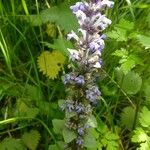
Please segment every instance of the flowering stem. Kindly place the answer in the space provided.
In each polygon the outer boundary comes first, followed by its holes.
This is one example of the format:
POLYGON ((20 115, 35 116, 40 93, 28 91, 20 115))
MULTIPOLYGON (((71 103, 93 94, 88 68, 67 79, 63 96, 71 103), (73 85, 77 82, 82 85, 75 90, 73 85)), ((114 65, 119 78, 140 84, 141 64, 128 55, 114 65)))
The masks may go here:
POLYGON ((64 76, 64 83, 66 86, 66 90, 68 94, 67 99, 61 108, 65 111, 66 115, 66 126, 69 130, 73 131, 76 135, 76 139, 72 143, 68 143, 68 149, 71 145, 71 150, 79 150, 84 149, 85 137, 88 131, 87 129, 91 127, 88 121, 92 114, 93 109, 95 105, 97 105, 99 98, 100 100, 101 93, 98 88, 96 84, 96 74, 102 66, 101 53, 105 46, 104 40, 106 37, 102 32, 112 21, 106 18, 105 14, 101 14, 103 13, 106 7, 113 7, 114 2, 107 0, 91 0, 88 2, 84 1, 78 2, 73 6, 70 7, 73 12, 77 18, 80 27, 78 30, 81 35, 82 36, 78 36, 74 31, 68 34, 68 40, 75 40, 75 49, 67 49, 70 53, 70 59, 72 63, 73 61, 72 68, 72 72, 64 76))

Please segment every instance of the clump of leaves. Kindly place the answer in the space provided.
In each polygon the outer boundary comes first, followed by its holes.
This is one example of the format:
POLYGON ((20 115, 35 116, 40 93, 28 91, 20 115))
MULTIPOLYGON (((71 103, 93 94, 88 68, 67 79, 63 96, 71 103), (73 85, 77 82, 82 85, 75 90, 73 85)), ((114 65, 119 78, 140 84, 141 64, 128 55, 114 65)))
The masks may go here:
POLYGON ((36 130, 32 130, 29 132, 25 132, 22 137, 22 140, 25 145, 31 150, 36 150, 37 147, 40 140, 40 133, 36 130))
POLYGON ((43 74, 47 76, 51 79, 53 79, 57 78, 58 74, 61 69, 63 69, 63 66, 65 62, 65 57, 61 52, 57 51, 49 52, 50 51, 45 51, 43 52, 42 52, 40 56, 38 58, 38 66, 40 70, 43 74))
POLYGON ((142 150, 149 150, 150 146, 150 135, 149 137, 150 133, 150 110, 148 110, 148 108, 144 106, 142 109, 141 113, 140 114, 139 120, 140 126, 137 127, 134 131, 134 133, 131 140, 133 141, 131 142, 138 143, 139 143, 139 148, 137 149, 142 150))
POLYGON ((20 139, 9 138, 5 138, 1 143, 0 141, 0 150, 27 150, 27 149, 23 143, 20 139))

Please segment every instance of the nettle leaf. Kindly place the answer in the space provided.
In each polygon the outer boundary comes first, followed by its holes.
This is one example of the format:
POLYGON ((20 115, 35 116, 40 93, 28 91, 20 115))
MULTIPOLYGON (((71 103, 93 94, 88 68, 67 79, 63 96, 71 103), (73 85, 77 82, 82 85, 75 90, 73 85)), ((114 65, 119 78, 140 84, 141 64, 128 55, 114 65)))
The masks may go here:
POLYGON ((121 86, 124 91, 128 94, 135 94, 141 89, 142 81, 141 77, 136 73, 132 71, 131 71, 126 75, 125 75, 123 79, 122 86, 121 86))
POLYGON ((62 133, 62 131, 64 127, 65 121, 63 120, 57 119, 53 119, 52 122, 54 130, 56 134, 62 133))
POLYGON ((120 23, 115 26, 122 28, 123 28, 129 31, 134 29, 134 23, 124 19, 122 19, 118 22, 120 23))
POLYGON ((25 102, 24 103, 22 99, 18 99, 17 106, 18 110, 17 108, 18 112, 19 117, 20 116, 24 116, 27 117, 34 118, 38 115, 39 111, 39 109, 35 107, 31 108, 33 107, 29 107, 25 102))
POLYGON ((57 34, 57 28, 55 24, 53 23, 48 23, 46 26, 46 32, 49 37, 56 38, 57 34))
POLYGON ((109 37, 118 41, 123 41, 121 42, 129 40, 128 39, 128 32, 134 29, 134 23, 124 19, 121 19, 118 24, 115 25, 114 30, 113 30, 109 32, 107 32, 108 37, 109 37))
POLYGON ((25 96, 29 98, 31 99, 29 100, 35 100, 42 99, 42 95, 40 91, 39 87, 33 85, 27 84, 26 83, 25 89, 25 93, 26 95, 25 96))
POLYGON ((140 115, 140 119, 139 117, 140 124, 144 127, 150 127, 150 110, 147 109, 147 107, 143 107, 141 112, 140 115))
POLYGON ((145 131, 144 129, 143 131, 143 129, 139 127, 138 129, 137 127, 135 131, 134 129, 134 134, 131 139, 133 141, 131 142, 140 143, 140 147, 139 150, 149 150, 150 144, 150 138, 145 131))
POLYGON ((73 131, 66 128, 64 128, 63 131, 63 137, 65 142, 68 143, 69 143, 74 140, 77 136, 75 133, 74 131, 73 133, 73 131))
POLYGON ((143 65, 142 61, 139 57, 134 54, 131 54, 129 55, 127 50, 123 48, 119 49, 121 50, 116 50, 112 55, 119 57, 120 57, 119 64, 120 64, 120 68, 121 68, 124 74, 126 74, 130 71, 138 64, 143 65))
POLYGON ((124 124, 128 129, 132 129, 134 121, 135 115, 135 109, 134 108, 129 106, 130 107, 125 107, 122 112, 121 115, 121 123, 124 127, 124 124))
POLYGON ((125 59, 128 55, 128 51, 126 49, 122 48, 120 50, 116 50, 113 54, 112 52, 112 55, 117 56, 123 58, 124 57, 125 59))
POLYGON ((38 58, 38 66, 40 70, 43 74, 47 76, 51 79, 53 79, 57 78, 59 71, 61 71, 63 68, 63 66, 65 62, 65 57, 61 52, 57 51, 49 52, 50 51, 45 51, 43 52, 42 52, 40 56, 38 58))
POLYGON ((127 33, 125 29, 117 28, 116 26, 115 30, 113 30, 109 32, 107 32, 107 36, 110 38, 115 39, 117 41, 127 41, 127 33))
POLYGON ((36 26, 41 25, 48 22, 54 22, 62 28, 60 29, 64 29, 66 33, 67 32, 70 32, 72 30, 77 30, 79 26, 78 22, 77 24, 77 20, 76 18, 71 11, 69 7, 71 7, 66 3, 62 4, 61 4, 50 8, 42 11, 40 14, 41 15, 31 15, 29 19, 29 21, 30 21, 32 25, 36 26))
POLYGON ((27 149, 20 139, 9 138, 5 138, 4 140, 0 142, 0 150, 27 150, 27 149))
POLYGON ((150 47, 150 37, 149 36, 141 35, 137 35, 137 40, 141 43, 139 44, 143 44, 141 45, 145 47, 145 49, 149 49, 150 47))
POLYGON ((120 68, 121 68, 125 75, 130 71, 131 71, 131 68, 132 70, 135 66, 135 61, 131 58, 129 57, 126 59, 125 60, 121 65, 120 68))
POLYGON ((117 142, 115 141, 109 141, 107 144, 106 150, 118 150, 119 148, 119 146, 117 142))
POLYGON ((62 38, 57 38, 59 39, 55 39, 53 44, 46 42, 44 42, 45 45, 50 48, 59 50, 61 52, 67 56, 69 55, 69 50, 68 52, 67 48, 73 48, 73 47, 70 41, 68 41, 62 38))
POLYGON ((36 150, 37 147, 40 140, 40 136, 41 137, 39 132, 36 130, 32 130, 29 132, 25 132, 22 137, 22 139, 24 143, 28 148, 32 150, 36 150))

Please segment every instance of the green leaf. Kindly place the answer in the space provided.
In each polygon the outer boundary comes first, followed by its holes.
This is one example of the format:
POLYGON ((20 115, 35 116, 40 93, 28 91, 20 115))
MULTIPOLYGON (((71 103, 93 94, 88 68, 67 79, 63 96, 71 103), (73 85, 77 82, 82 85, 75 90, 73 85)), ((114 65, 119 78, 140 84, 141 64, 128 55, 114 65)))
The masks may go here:
POLYGON ((113 30, 109 32, 107 32, 107 36, 110 38, 115 39, 117 41, 127 41, 127 34, 126 30, 119 28, 116 27, 115 30, 113 30))
POLYGON ((129 106, 130 107, 125 107, 122 112, 121 115, 121 123, 124 127, 124 124, 128 129, 132 129, 134 121, 135 115, 135 109, 134 108, 129 106))
POLYGON ((53 119, 52 122, 54 130, 56 134, 62 133, 62 129, 63 131, 65 121, 63 120, 57 119, 53 119))
POLYGON ((66 33, 67 32, 70 32, 72 30, 77 30, 79 26, 78 22, 77 24, 77 20, 76 18, 71 11, 69 7, 71 6, 66 3, 64 3, 59 5, 58 5, 42 11, 40 14, 41 15, 33 15, 29 17, 31 18, 27 19, 31 22, 31 24, 36 26, 40 25, 44 23, 50 22, 54 22, 62 28, 60 29, 64 29, 66 33))
POLYGON ((97 126, 97 121, 94 115, 91 115, 88 120, 87 123, 88 125, 94 128, 98 127, 97 126))
POLYGON ((96 140, 92 134, 93 133, 89 132, 85 135, 84 140, 84 146, 87 148, 97 148, 97 144, 96 140))
POLYGON ((136 73, 132 71, 131 71, 126 75, 125 76, 123 80, 122 87, 122 89, 128 94, 135 94, 141 89, 142 81, 141 77, 136 73))
POLYGON ((123 28, 129 31, 134 29, 134 23, 124 19, 122 19, 118 22, 120 23, 115 26, 122 28, 123 28))
POLYGON ((23 99, 18 99, 17 107, 18 109, 18 115, 20 116, 24 116, 32 118, 34 118, 38 115, 39 111, 39 109, 37 108, 32 108, 28 107, 28 105, 24 103, 26 102, 23 102, 23 99))
POLYGON ((118 142, 114 141, 109 141, 107 144, 106 150, 118 150, 119 148, 118 142))
POLYGON ((138 129, 137 127, 135 131, 134 129, 134 134, 131 139, 133 141, 131 142, 140 143, 140 147, 139 150, 149 150, 150 146, 150 138, 147 134, 142 128, 138 127, 138 129))
POLYGON ((74 131, 73 133, 73 131, 66 128, 64 128, 63 131, 63 137, 65 142, 68 143, 69 143, 74 140, 77 136, 75 133, 74 131))
POLYGON ((144 90, 146 100, 146 104, 150 105, 150 85, 146 85, 145 89, 144 90))
POLYGON ((132 58, 128 57, 121 65, 121 68, 123 72, 125 75, 130 71, 131 71, 131 68, 132 70, 135 66, 135 62, 132 58))
POLYGON ((135 131, 134 129, 134 134, 131 140, 133 141, 131 142, 143 142, 147 140, 148 138, 148 136, 142 128, 138 127, 138 129, 137 127, 135 131))
POLYGON ((147 49, 149 49, 150 47, 150 37, 149 36, 141 35, 137 35, 137 39, 142 45, 143 46, 147 49))
POLYGON ((116 50, 112 55, 117 56, 122 58, 123 56, 124 58, 128 56, 128 51, 126 49, 122 48, 120 50, 116 50))
POLYGON ((35 100, 35 101, 40 99, 41 101, 42 97, 39 87, 33 85, 27 84, 25 87, 25 91, 26 97, 30 99, 31 100, 35 100))
POLYGON ((55 50, 61 51, 61 52, 67 56, 69 55, 69 53, 67 49, 68 48, 73 48, 73 47, 70 41, 66 41, 66 40, 62 38, 57 38, 59 39, 55 39, 53 44, 46 42, 43 43, 47 46, 47 47, 52 48, 55 50))
POLYGON ((142 126, 145 127, 150 127, 150 111, 146 108, 148 107, 143 107, 141 112, 140 115, 140 116, 139 120, 142 126))
POLYGON ((64 144, 65 146, 64 142, 58 141, 57 144, 59 145, 59 149, 58 146, 56 144, 50 145, 49 146, 48 150, 64 150, 64 144))
POLYGON ((108 140, 113 140, 111 141, 115 140, 118 140, 119 139, 118 135, 109 131, 109 133, 108 131, 105 135, 105 138, 108 140))
POLYGON ((1 143, 0 141, 0 150, 27 150, 27 149, 24 145, 20 139, 9 138, 5 138, 1 143))
POLYGON ((32 130, 29 132, 25 132, 22 137, 22 139, 24 143, 28 148, 32 150, 36 150, 37 147, 40 139, 40 133, 36 130, 32 130))

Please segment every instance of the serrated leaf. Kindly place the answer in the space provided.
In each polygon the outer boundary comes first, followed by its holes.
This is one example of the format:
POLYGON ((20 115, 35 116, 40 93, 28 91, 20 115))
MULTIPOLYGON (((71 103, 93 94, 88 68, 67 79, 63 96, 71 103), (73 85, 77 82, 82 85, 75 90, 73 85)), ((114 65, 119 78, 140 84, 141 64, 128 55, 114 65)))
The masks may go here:
POLYGON ((28 148, 32 150, 36 150, 37 147, 40 140, 40 133, 36 130, 32 130, 29 132, 27 132, 23 134, 22 139, 24 143, 28 148))
POLYGON ((77 136, 75 133, 74 131, 73 133, 73 131, 66 128, 64 128, 63 131, 63 137, 65 142, 68 143, 69 143, 74 140, 77 136))
POLYGON ((25 87, 25 91, 26 97, 30 98, 31 100, 35 100, 42 99, 42 96, 39 88, 38 87, 33 85, 27 84, 25 87))
POLYGON ((52 122, 54 130, 56 134, 62 133, 62 129, 63 131, 65 121, 63 120, 57 119, 53 119, 52 122))
POLYGON ((57 29, 56 25, 52 23, 48 23, 46 27, 46 31, 47 35, 53 38, 55 38, 57 34, 57 29))
POLYGON ((105 136, 106 139, 109 140, 113 141, 114 140, 118 140, 119 138, 120 137, 116 134, 109 131, 109 132, 106 133, 105 136))
POLYGON ((147 141, 148 137, 144 130, 141 128, 136 128, 136 130, 134 130, 134 134, 131 140, 133 141, 131 142, 142 142, 147 141))
POLYGON ((132 70, 135 66, 135 61, 129 57, 121 64, 121 68, 123 72, 125 75, 130 71, 131 71, 131 68, 132 70))
POLYGON ((61 69, 63 69, 63 66, 65 61, 65 57, 62 53, 58 51, 54 51, 50 53, 49 51, 46 51, 42 52, 40 56, 38 58, 38 66, 41 72, 47 76, 51 79, 57 78, 58 74, 61 69))
POLYGON ((131 94, 135 94, 141 89, 142 81, 141 77, 136 73, 132 71, 131 71, 126 75, 125 76, 122 83, 122 88, 126 93, 131 94))
POLYGON ((127 41, 127 34, 126 30, 119 28, 116 27, 115 30, 113 30, 109 32, 107 32, 107 36, 110 38, 115 39, 117 41, 127 41))
POLYGON ((123 57, 127 57, 128 55, 128 51, 126 49, 122 48, 120 50, 116 50, 112 55, 117 56, 122 58, 123 57))
POLYGON ((125 107, 122 112, 121 115, 121 124, 126 126, 128 129, 132 129, 134 121, 135 115, 135 109, 134 108, 129 106, 130 107, 125 107))
POLYGON ((150 111, 146 108, 148 107, 143 107, 141 112, 140 115, 140 119, 139 117, 140 124, 144 127, 150 127, 150 111))
POLYGON ((122 19, 118 22, 120 23, 115 26, 122 28, 123 28, 129 31, 134 29, 134 23, 124 19, 122 19))
POLYGON ((149 49, 150 47, 150 37, 149 36, 141 35, 137 35, 137 39, 142 45, 143 46, 147 49, 149 49))
POLYGON ((131 139, 133 141, 131 142, 140 143, 140 148, 139 146, 138 150, 149 150, 150 146, 150 138, 145 131, 141 128, 136 128, 136 130, 134 130, 134 134, 131 139))
POLYGON ((0 142, 0 150, 28 150, 26 148, 20 139, 9 138, 5 138, 4 140, 0 142))
POLYGON ((23 99, 18 99, 17 107, 18 109, 18 115, 20 116, 24 116, 32 118, 35 118, 39 112, 39 109, 37 108, 32 107, 34 108, 32 108, 30 107, 21 100, 23 99))
POLYGON ((42 11, 40 14, 41 15, 29 15, 31 16, 27 19, 31 22, 32 25, 36 26, 41 25, 48 22, 54 22, 62 28, 60 29, 64 29, 66 33, 67 32, 70 32, 72 30, 77 30, 79 26, 78 22, 77 24, 77 20, 76 18, 71 11, 69 7, 71 6, 66 3, 64 3, 59 5, 58 5, 42 11))
POLYGON ((53 44, 46 42, 44 42, 45 45, 50 48, 56 49, 63 53, 64 55, 68 56, 69 54, 68 50, 66 49, 69 48, 73 48, 73 47, 70 41, 68 41, 62 38, 57 38, 59 39, 55 39, 53 44))

